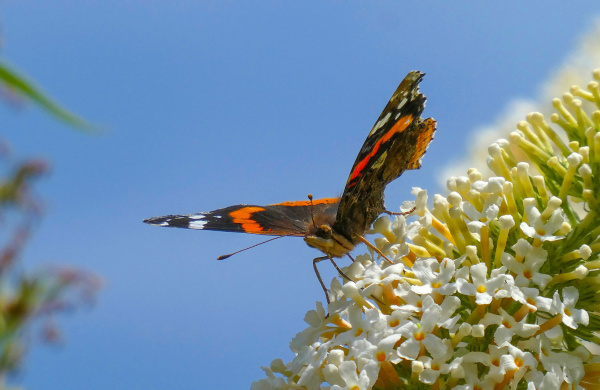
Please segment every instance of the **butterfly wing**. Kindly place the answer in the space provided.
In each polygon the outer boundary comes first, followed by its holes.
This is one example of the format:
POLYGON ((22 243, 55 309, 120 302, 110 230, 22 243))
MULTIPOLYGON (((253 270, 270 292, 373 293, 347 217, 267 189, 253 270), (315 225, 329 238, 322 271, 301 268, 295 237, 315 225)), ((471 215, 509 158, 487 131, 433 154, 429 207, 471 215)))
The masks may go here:
POLYGON ((206 230, 233 232, 278 236, 305 236, 312 222, 311 210, 315 218, 335 220, 339 198, 314 199, 312 207, 309 201, 287 202, 265 206, 249 205, 236 205, 208 212, 185 215, 171 215, 146 219, 145 223, 159 226, 206 230))
POLYGON ((373 127, 363 145, 353 166, 340 202, 333 230, 356 244, 356 235, 363 235, 373 222, 384 210, 384 190, 386 185, 398 177, 406 170, 420 168, 420 160, 433 137, 436 122, 430 118, 421 121, 420 116, 425 106, 425 96, 418 92, 418 86, 424 74, 414 70, 406 76, 394 93, 373 127))

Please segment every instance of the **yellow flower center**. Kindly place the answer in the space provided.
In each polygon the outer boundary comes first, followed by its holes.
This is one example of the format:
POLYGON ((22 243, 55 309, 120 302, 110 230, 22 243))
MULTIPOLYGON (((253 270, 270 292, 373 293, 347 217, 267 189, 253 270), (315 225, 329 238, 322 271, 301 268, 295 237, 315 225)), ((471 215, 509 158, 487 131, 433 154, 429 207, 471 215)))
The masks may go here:
POLYGON ((425 337, 425 333, 420 331, 414 333, 414 336, 417 341, 422 341, 425 337))
POLYGON ((386 360, 386 353, 384 351, 380 351, 376 353, 376 360, 380 362, 382 362, 386 360))
POLYGON ((484 285, 481 285, 477 287, 476 291, 479 293, 485 293, 487 289, 486 288, 484 285))
POLYGON ((522 358, 517 357, 517 358, 514 359, 514 362, 516 366, 520 368, 521 367, 524 365, 524 362, 522 358))

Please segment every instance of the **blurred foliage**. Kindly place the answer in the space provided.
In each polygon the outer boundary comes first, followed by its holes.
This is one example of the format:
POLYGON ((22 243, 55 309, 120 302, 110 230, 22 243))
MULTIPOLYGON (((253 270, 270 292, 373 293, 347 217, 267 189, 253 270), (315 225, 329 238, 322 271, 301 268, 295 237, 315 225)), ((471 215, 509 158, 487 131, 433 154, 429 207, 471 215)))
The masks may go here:
MULTIPOLYGON (((100 279, 93 274, 65 267, 44 267, 33 272, 25 272, 19 261, 34 228, 42 218, 43 209, 41 200, 34 196, 32 189, 37 180, 49 171, 46 162, 36 159, 14 162, 6 142, 0 138, 0 390, 8 389, 7 378, 12 374, 17 373, 23 362, 24 353, 31 342, 39 339, 49 342, 61 341, 60 333, 54 322, 55 314, 68 312, 84 304, 92 302, 100 285, 100 279)), ((0 96, 6 104, 12 105, 25 101, 37 104, 54 117, 73 127, 83 130, 93 130, 92 126, 82 119, 66 110, 51 99, 30 81, 7 65, 4 60, 0 60, 0 96)))
MULTIPOLYGON (((32 159, 11 166, 8 157, 3 155, 0 159, 0 165, 6 172, 0 180, 0 239, 4 240, 0 244, 0 389, 6 389, 6 379, 9 374, 16 372, 22 362, 23 354, 29 342, 32 327, 36 327, 42 340, 52 342, 60 341, 60 334, 53 321, 55 314, 70 311, 83 303, 91 303, 100 285, 100 280, 95 276, 82 271, 63 267, 47 267, 32 273, 23 272, 18 265, 18 261, 27 243, 33 228, 42 216, 41 202, 32 194, 32 186, 38 178, 47 172, 47 166, 43 161, 32 159)), ((7 149, 1 145, 0 150, 7 149)))
POLYGON ((0 60, 0 84, 6 91, 5 96, 14 98, 28 100, 34 102, 58 119, 75 128, 88 131, 94 130, 94 127, 83 119, 66 110, 53 100, 31 81, 10 67, 6 62, 0 60))

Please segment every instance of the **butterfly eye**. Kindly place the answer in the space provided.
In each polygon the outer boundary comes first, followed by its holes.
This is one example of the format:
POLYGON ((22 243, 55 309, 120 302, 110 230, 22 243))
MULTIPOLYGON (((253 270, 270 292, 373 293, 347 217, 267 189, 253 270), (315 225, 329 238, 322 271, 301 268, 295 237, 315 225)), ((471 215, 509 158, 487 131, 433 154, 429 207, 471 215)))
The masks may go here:
POLYGON ((332 237, 332 230, 330 226, 328 225, 320 225, 317 229, 315 235, 316 236, 320 238, 328 239, 332 237))

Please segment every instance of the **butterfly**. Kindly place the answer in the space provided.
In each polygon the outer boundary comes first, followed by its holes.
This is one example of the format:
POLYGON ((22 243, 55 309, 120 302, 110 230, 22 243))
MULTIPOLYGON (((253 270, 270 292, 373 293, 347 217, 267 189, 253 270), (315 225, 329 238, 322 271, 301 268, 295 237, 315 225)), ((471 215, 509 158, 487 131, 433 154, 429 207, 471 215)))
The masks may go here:
POLYGON ((420 119, 425 106, 426 97, 417 90, 425 73, 411 71, 403 80, 397 88, 372 128, 359 152, 351 170, 341 197, 333 198, 313 199, 309 194, 309 200, 278 203, 264 206, 240 204, 211 211, 185 215, 171 215, 144 219, 145 223, 159 226, 206 230, 247 233, 280 237, 285 236, 303 237, 307 244, 323 252, 326 256, 317 258, 312 263, 329 302, 327 291, 316 268, 316 262, 329 258, 341 274, 332 258, 346 255, 362 242, 369 244, 363 236, 378 216, 383 213, 394 214, 384 208, 384 191, 386 186, 405 171, 419 168, 421 159, 433 137, 437 124, 432 118, 420 119))

